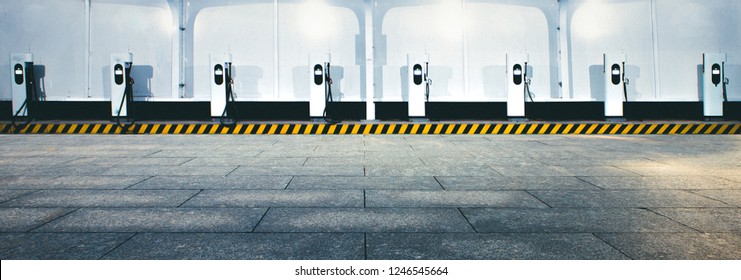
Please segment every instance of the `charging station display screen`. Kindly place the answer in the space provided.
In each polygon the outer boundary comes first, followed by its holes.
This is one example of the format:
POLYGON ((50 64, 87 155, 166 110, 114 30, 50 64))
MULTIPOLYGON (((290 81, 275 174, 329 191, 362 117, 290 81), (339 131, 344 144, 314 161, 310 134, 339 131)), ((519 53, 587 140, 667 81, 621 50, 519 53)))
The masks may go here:
POLYGON ((23 67, 21 64, 18 64, 14 65, 14 77, 15 83, 19 85, 23 84, 24 80, 23 71, 23 67))
POLYGON ((620 75, 620 71, 618 70, 612 70, 612 75, 620 75))

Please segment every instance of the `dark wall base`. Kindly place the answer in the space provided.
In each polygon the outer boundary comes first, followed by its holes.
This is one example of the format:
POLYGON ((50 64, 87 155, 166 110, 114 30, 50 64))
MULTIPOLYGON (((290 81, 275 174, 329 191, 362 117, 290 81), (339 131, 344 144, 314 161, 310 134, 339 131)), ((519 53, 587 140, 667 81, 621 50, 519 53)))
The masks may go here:
MULTIPOLYGON (((446 121, 469 120, 507 120, 506 102, 428 102, 426 106, 428 117, 432 120, 446 121)), ((131 109, 135 119, 145 121, 170 120, 191 120, 206 121, 211 120, 209 102, 135 102, 131 109)), ((556 121, 571 120, 604 120, 604 106, 602 102, 527 102, 526 106, 527 118, 534 120, 556 121)), ((703 120, 702 102, 627 102, 624 106, 624 117, 629 120, 703 120)), ((32 116, 38 120, 110 120, 110 102, 83 102, 43 101, 32 107, 32 116)), ((302 121, 309 120, 309 102, 237 102, 237 113, 241 121, 302 121)), ((408 104, 404 102, 376 102, 376 119, 386 121, 399 120, 404 121, 408 120, 408 104)), ((329 105, 336 110, 333 119, 349 121, 365 119, 366 113, 365 102, 342 102, 329 105)), ((726 120, 741 120, 741 102, 725 102, 724 109, 726 120)), ((8 101, 0 101, 0 120, 11 120, 12 103, 8 101)))

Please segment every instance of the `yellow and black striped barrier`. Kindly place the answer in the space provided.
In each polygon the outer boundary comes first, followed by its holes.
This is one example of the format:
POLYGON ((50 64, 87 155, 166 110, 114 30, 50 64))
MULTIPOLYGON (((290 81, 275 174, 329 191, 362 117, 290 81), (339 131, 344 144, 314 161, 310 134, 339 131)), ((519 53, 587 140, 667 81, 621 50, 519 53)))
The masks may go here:
POLYGON ((410 134, 431 135, 498 134, 509 135, 532 134, 580 134, 584 135, 621 134, 643 135, 654 134, 741 134, 741 123, 732 123, 540 123, 370 123, 336 124, 298 123, 253 124, 247 123, 230 126, 209 123, 191 124, 160 123, 156 124, 143 123, 121 127, 115 124, 97 123, 37 123, 25 125, 0 124, 0 133, 5 134, 225 134, 244 135, 303 134, 326 135, 410 134))

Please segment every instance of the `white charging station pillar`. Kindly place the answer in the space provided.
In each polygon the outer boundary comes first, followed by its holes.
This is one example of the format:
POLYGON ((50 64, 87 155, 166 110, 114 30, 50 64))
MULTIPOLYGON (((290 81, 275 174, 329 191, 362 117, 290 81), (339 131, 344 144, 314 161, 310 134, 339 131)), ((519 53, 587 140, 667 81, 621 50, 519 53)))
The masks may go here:
POLYGON ((326 101, 328 87, 332 87, 326 80, 326 73, 329 71, 328 67, 331 67, 331 54, 325 54, 323 55, 319 55, 309 56, 310 74, 310 118, 321 118, 325 117, 326 101))
POLYGON ((519 56, 515 55, 510 55, 508 54, 506 58, 507 68, 508 93, 507 96, 507 114, 509 118, 525 118, 525 89, 527 81, 527 66, 529 55, 525 54, 519 56))
MULTIPOLYGON (((110 85, 111 91, 111 107, 112 117, 128 117, 128 102, 125 101, 125 94, 127 85, 129 85, 130 81, 129 75, 133 61, 133 53, 115 53, 110 55, 111 79, 110 85)), ((134 97, 129 97, 130 101, 134 97)))
POLYGON ((703 109, 705 117, 722 117, 723 115, 724 94, 723 90, 725 83, 725 71, 724 66, 728 56, 724 53, 705 53, 703 56, 703 109))
POLYGON ((605 99, 604 103, 605 111, 605 117, 610 118, 623 118, 623 107, 626 93, 625 90, 624 68, 626 63, 626 54, 604 54, 604 69, 605 99))
POLYGON ((212 118, 221 118, 224 114, 227 102, 227 87, 231 86, 230 81, 232 57, 231 53, 227 53, 220 55, 210 55, 210 68, 211 94, 210 109, 212 118))
POLYGON ((14 53, 10 55, 11 79, 12 114, 21 117, 28 117, 28 103, 24 108, 24 103, 26 103, 28 98, 33 96, 34 90, 33 59, 33 55, 30 53, 14 53))
POLYGON ((422 56, 420 55, 407 54, 407 59, 408 71, 407 69, 408 87, 408 114, 410 118, 426 118, 426 108, 428 80, 428 73, 426 73, 429 60, 429 55, 422 56))

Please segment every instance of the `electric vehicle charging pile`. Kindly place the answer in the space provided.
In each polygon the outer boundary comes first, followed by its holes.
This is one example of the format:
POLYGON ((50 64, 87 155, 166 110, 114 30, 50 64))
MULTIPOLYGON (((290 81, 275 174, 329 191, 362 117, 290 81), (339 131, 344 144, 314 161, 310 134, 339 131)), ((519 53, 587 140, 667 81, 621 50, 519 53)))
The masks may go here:
POLYGON ((222 125, 235 125, 237 122, 237 117, 238 113, 236 105, 234 89, 234 82, 232 72, 232 57, 230 53, 227 53, 222 56, 211 55, 210 59, 212 68, 211 75, 211 97, 210 108, 212 119, 218 119, 222 125))
POLYGON ((25 125, 29 123, 32 119, 34 109, 39 97, 36 91, 35 83, 33 54, 29 53, 12 53, 10 56, 11 78, 12 120, 12 125, 15 126, 17 121, 21 120, 25 120, 25 125))
POLYGON ((507 115, 510 120, 526 120, 525 103, 527 98, 529 98, 530 102, 533 102, 533 96, 529 89, 531 83, 531 79, 528 75, 528 68, 529 54, 524 54, 520 56, 510 55, 506 55, 508 89, 507 102, 507 115))
POLYGON ((408 115, 411 120, 423 120, 427 118, 426 111, 426 102, 428 102, 432 83, 432 80, 429 76, 429 65, 430 57, 428 53, 423 57, 417 56, 419 55, 408 54, 407 57, 408 72, 407 70, 408 84, 408 115))
POLYGON ((705 53, 703 56, 703 108, 704 116, 708 118, 719 118, 724 116, 723 108, 724 102, 727 102, 727 94, 726 87, 729 83, 729 81, 725 76, 725 63, 727 60, 727 54, 723 53, 705 53))
POLYGON ((133 112, 133 89, 134 81, 131 77, 131 70, 133 63, 133 53, 121 53, 119 54, 111 54, 111 85, 111 106, 112 118, 116 121, 119 126, 123 126, 121 122, 125 118, 127 122, 134 123, 133 112))
POLYGON ((625 76, 626 55, 624 54, 617 55, 613 54, 603 54, 604 67, 603 70, 604 75, 605 93, 604 110, 606 119, 623 119, 623 103, 628 101, 627 88, 629 81, 625 76))
POLYGON ((336 102, 333 96, 332 89, 333 81, 331 75, 331 54, 328 53, 322 56, 309 57, 309 62, 311 72, 310 79, 310 118, 315 120, 322 119, 327 122, 336 123, 339 121, 334 103, 336 102))

